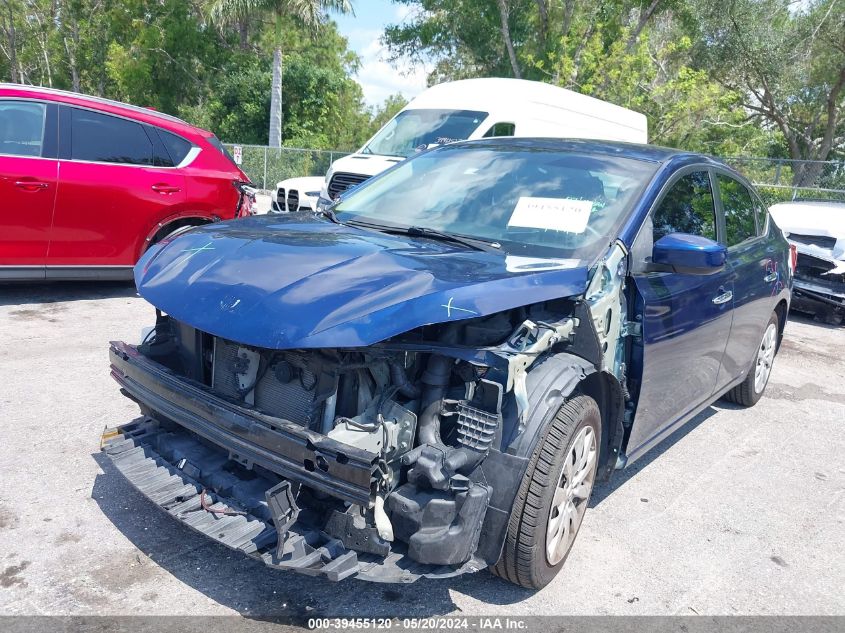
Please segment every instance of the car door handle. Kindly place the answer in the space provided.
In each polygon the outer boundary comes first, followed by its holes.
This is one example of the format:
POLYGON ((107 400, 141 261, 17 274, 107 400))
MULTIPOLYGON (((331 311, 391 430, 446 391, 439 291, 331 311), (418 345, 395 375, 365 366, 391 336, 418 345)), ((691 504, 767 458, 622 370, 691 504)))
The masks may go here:
POLYGON ((33 181, 16 181, 15 186, 24 190, 27 191, 33 192, 46 189, 49 187, 49 184, 45 182, 33 181))
POLYGON ((764 277, 764 281, 767 283, 771 283, 777 281, 778 277, 777 273, 773 272, 764 277))
POLYGON ((712 301, 714 304, 718 305, 726 303, 731 300, 733 295, 731 290, 724 293, 713 298, 712 301))
POLYGON ((180 187, 170 185, 166 184, 155 184, 150 188, 154 191, 160 193, 175 193, 181 191, 180 187))

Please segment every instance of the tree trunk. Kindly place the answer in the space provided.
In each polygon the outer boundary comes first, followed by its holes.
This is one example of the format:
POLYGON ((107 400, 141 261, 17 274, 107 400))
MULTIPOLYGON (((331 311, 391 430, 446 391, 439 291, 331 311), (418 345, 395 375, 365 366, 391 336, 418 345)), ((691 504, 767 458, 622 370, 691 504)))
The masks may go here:
POLYGON ((75 16, 67 20, 70 22, 70 37, 64 35, 63 40, 64 46, 67 56, 69 68, 71 72, 72 88, 72 92, 80 92, 81 84, 76 54, 79 49, 79 25, 75 16))
POLYGON ((662 0, 653 0, 648 7, 641 12, 636 26, 630 35, 626 47, 626 51, 631 51, 636 43, 642 31, 653 15, 661 1, 662 0))
MULTIPOLYGON (((791 155, 793 147, 798 150, 793 158, 804 158, 816 161, 827 161, 833 148, 835 132, 839 123, 840 96, 845 86, 845 65, 840 70, 837 81, 831 88, 827 96, 825 112, 826 116, 825 127, 822 137, 817 142, 811 143, 801 155, 797 141, 789 144, 791 155)), ((798 164, 793 173, 793 186, 816 187, 821 185, 817 182, 822 174, 825 166, 822 162, 807 162, 798 164)))
POLYGON ((512 40, 510 34, 508 20, 509 16, 509 12, 507 4, 507 0, 498 0, 499 11, 501 20, 501 30, 515 78, 520 79, 521 73, 518 65, 512 40))
POLYGON ((238 20, 237 27, 238 25, 239 45, 241 50, 247 50, 249 47, 249 20, 245 17, 238 20))
POLYGON ((274 51, 273 64, 273 74, 271 96, 269 142, 268 143, 270 147, 281 147, 282 139, 282 54, 281 47, 276 47, 274 51))
POLYGON ((16 38, 16 34, 14 22, 14 14, 10 2, 5 2, 8 16, 8 25, 6 31, 8 46, 8 57, 10 65, 10 77, 12 83, 18 83, 20 80, 16 50, 17 43, 16 38))
POLYGON ((537 5, 540 18, 540 40, 545 44, 548 38, 549 18, 547 0, 535 0, 537 5))

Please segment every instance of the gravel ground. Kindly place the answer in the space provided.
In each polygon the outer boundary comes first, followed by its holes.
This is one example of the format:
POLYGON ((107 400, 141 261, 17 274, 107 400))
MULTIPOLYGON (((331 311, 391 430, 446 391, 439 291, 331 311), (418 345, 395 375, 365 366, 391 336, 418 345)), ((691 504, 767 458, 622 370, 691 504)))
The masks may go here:
POLYGON ((120 395, 107 370, 107 340, 137 341, 142 327, 152 324, 153 312, 127 285, 69 284, 0 288, 0 614, 220 614, 318 616, 420 616, 456 613, 487 615, 569 614, 845 614, 845 506, 842 499, 845 488, 845 330, 792 318, 768 388, 768 396, 750 410, 717 403, 597 492, 565 569, 548 588, 538 593, 516 588, 484 572, 447 581, 421 581, 410 586, 376 585, 353 580, 336 584, 271 569, 209 541, 170 519, 135 492, 97 451, 101 430, 137 417, 137 407, 120 395))

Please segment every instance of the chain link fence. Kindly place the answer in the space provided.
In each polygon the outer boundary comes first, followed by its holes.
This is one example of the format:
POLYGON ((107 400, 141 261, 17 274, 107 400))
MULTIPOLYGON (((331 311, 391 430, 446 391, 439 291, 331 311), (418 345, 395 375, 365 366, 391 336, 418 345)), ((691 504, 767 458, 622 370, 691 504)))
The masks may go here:
POLYGON ((752 157, 721 157, 720 159, 747 177, 757 188, 767 203, 772 204, 776 202, 798 199, 813 199, 845 201, 845 161, 806 161, 787 159, 776 159, 752 157))
POLYGON ((334 160, 349 154, 349 152, 292 148, 275 148, 257 145, 241 145, 225 143, 224 146, 230 154, 235 155, 235 147, 241 147, 241 168, 249 177, 252 182, 262 190, 274 190, 277 182, 293 177, 312 176, 324 176, 334 160))
MULTIPOLYGON (((845 161, 805 161, 751 157, 721 157, 720 159, 744 175, 755 184, 767 203, 772 203, 799 198, 826 199, 845 201, 845 161)), ((242 158, 241 167, 254 183, 264 190, 274 190, 277 182, 291 177, 310 176, 324 176, 334 160, 349 154, 349 152, 293 148, 275 148, 257 145, 239 145, 242 158)), ((231 154, 235 154, 235 144, 223 144, 231 154)))

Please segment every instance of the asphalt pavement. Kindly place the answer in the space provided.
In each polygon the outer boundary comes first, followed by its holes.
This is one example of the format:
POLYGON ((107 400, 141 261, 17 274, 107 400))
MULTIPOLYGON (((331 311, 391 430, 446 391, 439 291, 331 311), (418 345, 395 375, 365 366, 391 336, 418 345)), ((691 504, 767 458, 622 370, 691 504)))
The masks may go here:
POLYGON ((133 420, 138 407, 120 395, 108 372, 107 342, 116 339, 138 342, 142 328, 153 324, 154 312, 128 285, 93 283, 0 287, 0 614, 241 614, 249 616, 426 616, 458 613, 484 615, 581 614, 845 614, 845 328, 822 325, 803 318, 791 318, 764 400, 746 410, 720 402, 710 407, 672 437, 597 490, 565 569, 547 589, 537 592, 517 588, 485 572, 444 581, 423 580, 411 585, 380 585, 350 579, 338 584, 275 570, 211 542, 171 519, 133 490, 97 450, 101 429, 133 420))

